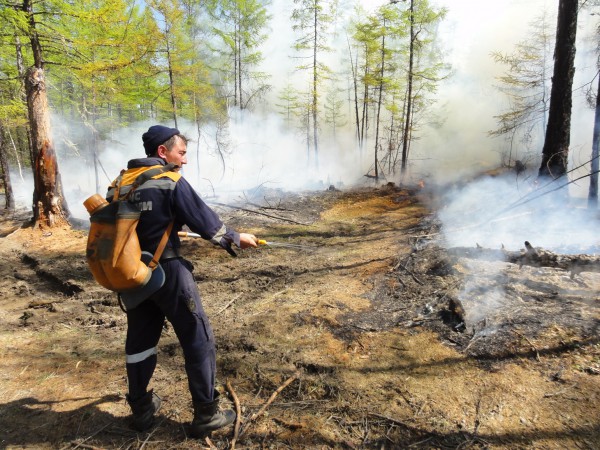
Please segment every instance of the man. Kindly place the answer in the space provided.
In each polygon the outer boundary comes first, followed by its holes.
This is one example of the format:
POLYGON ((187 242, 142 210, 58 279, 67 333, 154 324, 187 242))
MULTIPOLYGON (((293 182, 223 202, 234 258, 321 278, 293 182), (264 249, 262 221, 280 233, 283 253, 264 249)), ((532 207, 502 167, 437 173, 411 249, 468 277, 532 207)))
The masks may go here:
MULTIPOLYGON (((159 262, 165 274, 165 282, 157 291, 135 308, 127 311, 126 364, 129 392, 126 398, 133 412, 133 426, 142 432, 152 426, 154 415, 160 408, 161 398, 147 389, 157 362, 157 347, 165 318, 170 321, 183 349, 189 388, 194 406, 194 416, 190 429, 191 437, 204 437, 214 430, 230 424, 235 420, 235 412, 231 410, 222 411, 218 409, 218 393, 215 389, 216 355, 213 332, 202 306, 200 294, 192 274, 193 266, 180 255, 180 241, 177 233, 186 225, 194 232, 231 252, 232 244, 240 248, 257 247, 257 238, 252 234, 236 232, 223 224, 216 213, 207 206, 183 177, 154 177, 134 191, 133 200, 142 211, 137 230, 142 251, 154 253, 169 224, 173 221, 173 227, 167 244, 159 262)), ((147 157, 128 161, 128 171, 140 171, 142 167, 163 166, 172 163, 180 168, 187 163, 187 139, 177 129, 156 125, 150 127, 142 138, 147 157)))

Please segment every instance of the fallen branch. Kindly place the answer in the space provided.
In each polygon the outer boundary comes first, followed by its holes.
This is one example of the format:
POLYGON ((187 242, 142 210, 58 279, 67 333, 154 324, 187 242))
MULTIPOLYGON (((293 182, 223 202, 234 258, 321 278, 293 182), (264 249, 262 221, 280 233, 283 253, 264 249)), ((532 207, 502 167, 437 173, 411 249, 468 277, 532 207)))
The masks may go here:
POLYGON ((551 267, 560 269, 571 272, 571 278, 580 273, 585 272, 600 272, 600 257, 586 254, 570 255, 557 254, 538 247, 536 248, 526 241, 524 250, 518 251, 513 251, 488 249, 480 247, 475 248, 469 247, 456 247, 448 249, 448 255, 455 257, 462 257, 490 261, 502 261, 520 265, 521 266, 526 265, 536 267, 551 267))
POLYGON ((536 346, 533 344, 529 338, 516 330, 513 330, 513 332, 523 339, 530 345, 531 349, 535 352, 537 361, 540 361, 540 357, 539 352, 536 346))
POLYGON ((241 409, 239 400, 229 380, 226 382, 226 387, 234 402, 236 414, 236 420, 234 428, 234 436, 231 443, 230 449, 233 450, 235 449, 236 442, 239 436, 239 432, 241 423, 241 409))
POLYGON ((76 444, 75 445, 74 449, 79 448, 92 448, 98 450, 99 450, 99 448, 85 444, 85 442, 89 440, 96 435, 102 431, 110 425, 110 422, 109 422, 93 433, 78 443, 75 441, 73 441, 66 446, 61 448, 61 450, 66 450, 68 447, 69 449, 72 444, 76 444))
POLYGON ((290 377, 278 388, 273 393, 259 411, 253 414, 244 425, 243 429, 240 431, 239 436, 242 436, 253 422, 264 413, 270 404, 274 401, 278 394, 299 377, 302 371, 299 369, 290 377))
POLYGON ((547 393, 543 395, 544 398, 548 398, 560 395, 573 388, 577 386, 577 383, 575 383, 562 389, 556 392, 552 393, 547 393))
POLYGON ((399 262, 392 270, 396 270, 399 266, 401 268, 409 274, 413 279, 416 282, 420 285, 423 285, 424 283, 416 277, 416 275, 412 272, 403 264, 399 262))
POLYGON ((300 222, 282 217, 269 214, 254 210, 235 206, 217 202, 210 202, 210 204, 221 206, 233 209, 241 210, 242 211, 264 216, 275 219, 295 224, 307 226, 311 224, 309 224, 300 222))
POLYGON ((242 294, 239 294, 239 295, 235 297, 231 300, 224 306, 218 311, 214 314, 217 315, 218 315, 226 309, 238 299, 240 298, 242 294))

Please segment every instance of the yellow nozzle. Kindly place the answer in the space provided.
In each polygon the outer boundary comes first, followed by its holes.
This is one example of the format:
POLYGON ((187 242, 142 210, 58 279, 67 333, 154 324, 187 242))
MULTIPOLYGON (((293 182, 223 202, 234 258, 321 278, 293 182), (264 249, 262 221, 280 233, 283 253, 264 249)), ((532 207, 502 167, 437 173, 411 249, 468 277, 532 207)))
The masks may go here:
POLYGON ((262 239, 259 239, 257 243, 259 244, 257 245, 267 245, 267 241, 262 239))

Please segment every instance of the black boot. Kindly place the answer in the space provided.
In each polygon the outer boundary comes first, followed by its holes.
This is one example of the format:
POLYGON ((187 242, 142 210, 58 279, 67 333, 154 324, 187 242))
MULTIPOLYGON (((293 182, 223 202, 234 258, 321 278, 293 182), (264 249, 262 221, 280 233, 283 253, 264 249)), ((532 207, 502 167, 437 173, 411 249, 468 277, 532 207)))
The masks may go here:
POLYGON ((196 438, 202 438, 207 436, 213 431, 231 424, 236 420, 236 413, 232 410, 218 411, 219 399, 218 391, 215 391, 215 400, 206 403, 202 402, 194 402, 194 417, 190 429, 190 436, 196 438))
POLYGON ((127 394, 126 398, 132 410, 133 416, 133 427, 139 431, 144 431, 148 429, 153 425, 154 419, 154 415, 160 408, 162 401, 160 397, 151 390, 138 399, 132 400, 127 394))

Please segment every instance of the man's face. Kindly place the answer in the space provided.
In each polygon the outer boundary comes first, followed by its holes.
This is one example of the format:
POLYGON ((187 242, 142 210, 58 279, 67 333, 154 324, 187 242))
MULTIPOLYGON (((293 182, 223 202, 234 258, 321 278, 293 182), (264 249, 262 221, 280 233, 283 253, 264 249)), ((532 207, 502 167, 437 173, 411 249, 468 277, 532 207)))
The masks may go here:
POLYGON ((157 152, 158 156, 165 160, 168 163, 172 163, 176 164, 180 168, 185 164, 187 164, 187 159, 186 155, 187 151, 187 146, 185 142, 180 138, 176 136, 176 140, 171 150, 168 150, 164 145, 160 145, 157 152))

